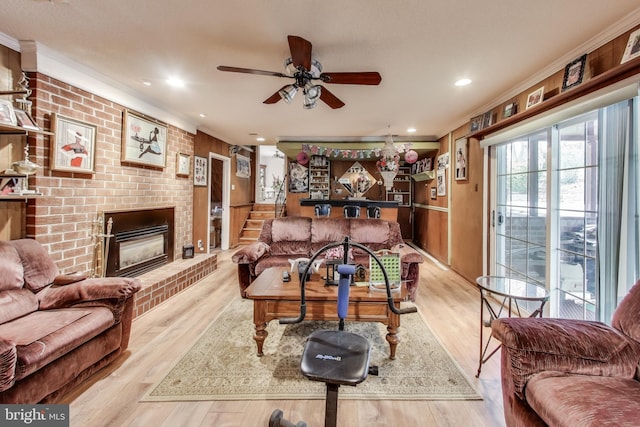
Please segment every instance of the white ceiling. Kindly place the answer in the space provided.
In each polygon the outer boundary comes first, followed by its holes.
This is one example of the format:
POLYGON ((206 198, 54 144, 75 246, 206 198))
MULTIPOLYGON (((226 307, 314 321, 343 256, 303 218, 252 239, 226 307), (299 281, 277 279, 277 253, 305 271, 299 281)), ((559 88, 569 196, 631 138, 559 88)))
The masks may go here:
POLYGON ((31 40, 72 68, 89 67, 98 78, 117 83, 136 99, 170 113, 181 121, 232 144, 255 145, 255 135, 263 136, 267 145, 285 139, 337 140, 343 137, 358 140, 392 134, 405 137, 408 126, 417 128, 416 135, 440 137, 487 109, 523 90, 589 50, 640 23, 640 8, 637 0, 486 0, 482 1, 442 0, 236 0, 1 0, 0 5, 0 40, 31 40), (325 85, 347 105, 334 111, 321 102, 314 110, 304 110, 300 93, 292 104, 265 105, 261 102, 289 81, 282 78, 220 72, 215 67, 225 65, 282 72, 284 59, 289 56, 287 35, 298 35, 313 43, 313 54, 327 71, 377 71, 383 76, 380 86, 325 85), (173 75, 185 80, 185 88, 170 88, 164 80, 173 75), (464 76, 473 80, 472 85, 459 89, 453 83, 464 76))

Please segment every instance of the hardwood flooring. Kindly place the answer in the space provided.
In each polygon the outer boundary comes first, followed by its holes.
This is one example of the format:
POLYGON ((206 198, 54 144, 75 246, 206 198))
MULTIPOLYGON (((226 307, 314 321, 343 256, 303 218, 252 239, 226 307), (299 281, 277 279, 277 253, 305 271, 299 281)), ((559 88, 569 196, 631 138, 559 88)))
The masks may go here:
MULTIPOLYGON (((232 250, 219 252, 217 271, 169 300, 134 320, 129 349, 118 361, 99 372, 59 402, 70 404, 71 426, 110 427, 204 427, 247 427, 268 426, 268 419, 274 408, 282 409, 287 419, 295 423, 303 419, 311 427, 324 426, 324 400, 173 402, 139 402, 143 395, 195 341, 208 325, 232 299, 239 298, 235 264, 230 261, 232 250)), ((486 363, 479 378, 475 378, 478 365, 479 339, 479 295, 475 286, 451 271, 444 271, 427 259, 421 266, 421 276, 416 303, 420 313, 449 352, 483 396, 483 401, 366 401, 340 400, 339 405, 338 426, 504 426, 500 379, 499 353, 486 363)), ((397 351, 403 351, 401 342, 397 351)))

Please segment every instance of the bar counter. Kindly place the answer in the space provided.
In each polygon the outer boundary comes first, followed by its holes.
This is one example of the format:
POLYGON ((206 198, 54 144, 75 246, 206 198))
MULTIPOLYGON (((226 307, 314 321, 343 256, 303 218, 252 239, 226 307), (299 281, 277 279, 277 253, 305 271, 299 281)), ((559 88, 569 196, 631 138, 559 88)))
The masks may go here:
POLYGON ((360 218, 367 218, 366 210, 368 206, 376 206, 380 207, 381 214, 380 218, 389 221, 397 221, 398 202, 394 201, 373 200, 363 199, 312 199, 307 198, 300 199, 301 213, 302 216, 315 217, 315 212, 314 208, 316 204, 327 204, 331 205, 331 217, 343 217, 343 206, 350 205, 360 206, 360 218))

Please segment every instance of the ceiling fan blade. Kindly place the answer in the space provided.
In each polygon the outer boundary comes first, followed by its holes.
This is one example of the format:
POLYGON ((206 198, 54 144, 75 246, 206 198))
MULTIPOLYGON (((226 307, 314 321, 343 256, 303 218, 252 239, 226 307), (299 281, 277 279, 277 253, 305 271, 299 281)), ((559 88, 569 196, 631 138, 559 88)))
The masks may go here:
POLYGON ((285 85, 268 98, 262 102, 265 104, 274 104, 281 100, 282 98, 279 93, 280 91, 281 90, 288 86, 289 85, 285 85))
POLYGON ((345 84, 368 85, 378 85, 381 81, 381 75, 377 72, 329 72, 320 74, 321 80, 326 83, 337 84, 345 84))
POLYGON ((288 35, 288 41, 290 49, 292 61, 294 66, 302 65, 307 71, 311 69, 311 60, 312 44, 308 41, 298 36, 288 35))
POLYGON ((290 77, 285 74, 277 72, 268 71, 253 69, 235 67, 225 66, 222 65, 217 67, 218 70, 228 72, 233 72, 250 74, 270 76, 281 77, 290 77))
POLYGON ((320 94, 320 99, 323 101, 333 109, 337 109, 343 107, 345 104, 326 88, 320 85, 321 89, 320 94))

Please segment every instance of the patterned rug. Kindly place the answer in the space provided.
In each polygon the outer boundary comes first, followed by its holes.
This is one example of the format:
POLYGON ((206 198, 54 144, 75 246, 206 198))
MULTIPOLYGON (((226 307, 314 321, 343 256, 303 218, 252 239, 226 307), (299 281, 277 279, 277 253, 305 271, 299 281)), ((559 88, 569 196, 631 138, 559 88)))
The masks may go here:
MULTIPOLYGON (((315 329, 337 329, 337 322, 317 322, 307 321, 293 325, 281 325, 276 321, 269 322, 262 357, 257 357, 252 316, 253 302, 248 300, 234 300, 217 319, 213 321, 194 345, 144 397, 141 401, 250 400, 325 399, 325 387, 323 383, 310 381, 301 375, 299 365, 305 339, 315 329)), ((481 396, 435 337, 418 313, 402 315, 395 361, 388 358, 389 347, 385 337, 387 327, 379 323, 367 323, 347 322, 345 329, 365 336, 372 344, 371 365, 379 365, 379 376, 369 375, 365 381, 355 387, 340 387, 340 399, 464 400, 480 400, 481 396)))

